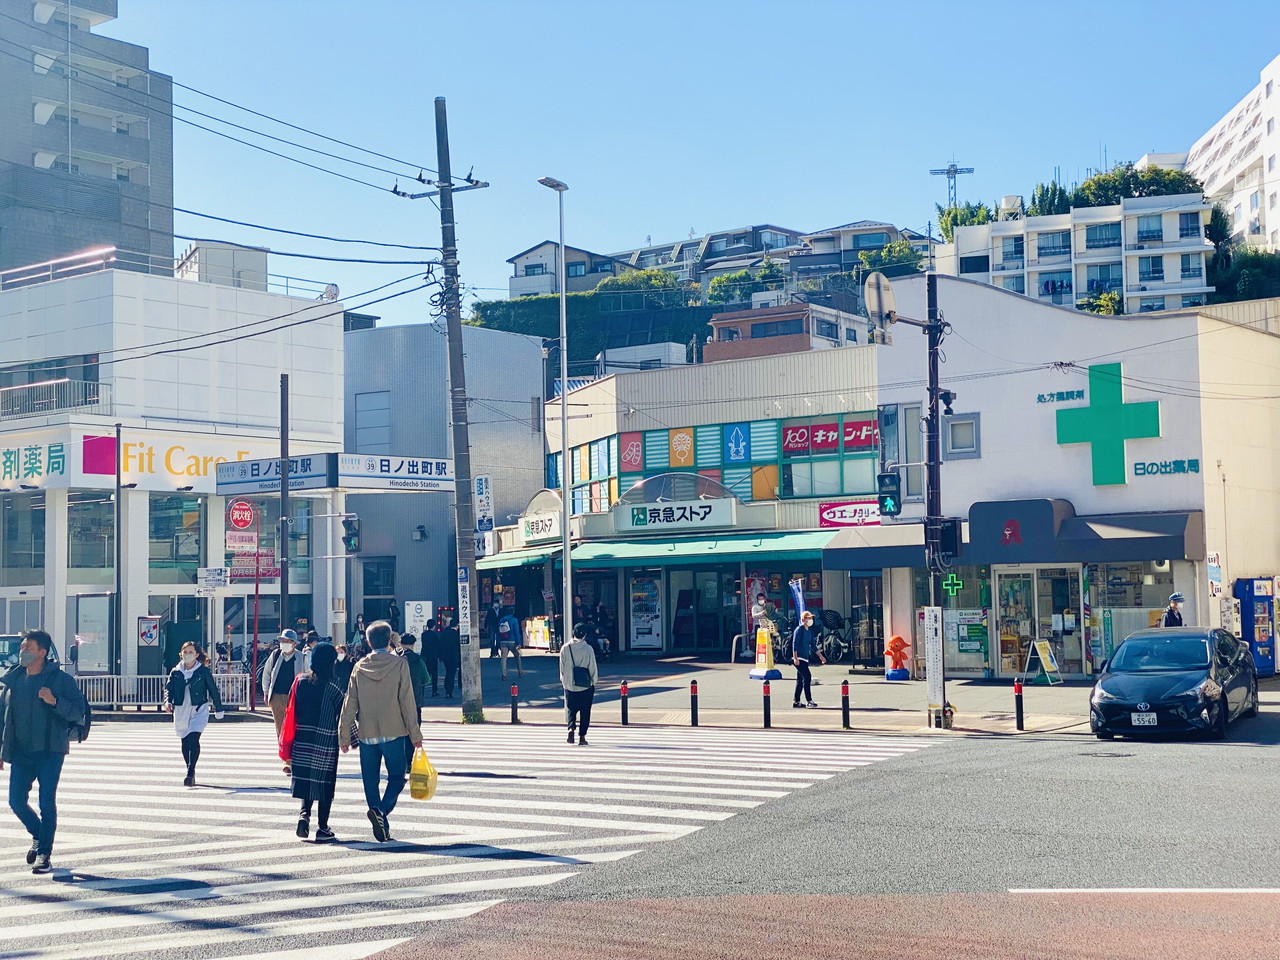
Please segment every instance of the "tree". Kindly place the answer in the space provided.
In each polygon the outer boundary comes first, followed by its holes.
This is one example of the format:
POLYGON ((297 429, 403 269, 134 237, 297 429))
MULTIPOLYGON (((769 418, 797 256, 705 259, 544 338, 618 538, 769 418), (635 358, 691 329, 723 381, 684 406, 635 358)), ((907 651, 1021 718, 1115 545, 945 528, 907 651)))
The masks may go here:
POLYGON ((743 302, 749 302, 753 293, 779 288, 785 283, 785 272, 771 259, 766 257, 760 270, 754 275, 747 269, 713 278, 708 285, 706 298, 708 303, 719 304, 743 302))
POLYGON ((1140 169, 1135 168, 1132 163, 1118 164, 1107 172, 1097 174, 1083 182, 1076 190, 1072 198, 1072 207, 1089 207, 1119 204, 1125 198, 1165 196, 1204 192, 1200 181, 1189 173, 1150 166, 1140 169))
POLYGON ((864 250, 859 252, 859 258, 868 270, 881 270, 887 267, 899 267, 892 272, 897 275, 918 271, 923 254, 915 248, 909 240, 901 239, 886 245, 877 251, 864 250))
POLYGON ((1037 183, 1032 193, 1032 198, 1027 212, 1027 216, 1042 216, 1069 213, 1071 208, 1071 194, 1054 179, 1047 184, 1037 183))
POLYGON ((626 269, 620 274, 607 277, 597 284, 596 290, 607 292, 642 291, 676 289, 679 283, 675 275, 665 270, 654 268, 648 269, 626 269))
POLYGON ((1085 311, 1103 315, 1118 315, 1123 314, 1123 300, 1119 292, 1109 291, 1095 291, 1087 296, 1082 302, 1082 307, 1085 311))
POLYGON ((1227 253, 1231 238, 1231 221, 1222 203, 1215 203, 1212 208, 1209 222, 1204 235, 1213 243, 1215 250, 1215 255, 1220 256, 1227 253))
POLYGON ((1215 292, 1209 295, 1209 303, 1220 303, 1280 296, 1280 254, 1246 248, 1235 250, 1228 248, 1227 255, 1213 257, 1206 282, 1215 287, 1215 292))
POLYGON ((960 205, 945 209, 940 205, 936 205, 938 217, 939 227, 945 241, 949 243, 953 242, 953 227, 984 224, 993 221, 992 209, 984 203, 975 204, 967 201, 960 205))

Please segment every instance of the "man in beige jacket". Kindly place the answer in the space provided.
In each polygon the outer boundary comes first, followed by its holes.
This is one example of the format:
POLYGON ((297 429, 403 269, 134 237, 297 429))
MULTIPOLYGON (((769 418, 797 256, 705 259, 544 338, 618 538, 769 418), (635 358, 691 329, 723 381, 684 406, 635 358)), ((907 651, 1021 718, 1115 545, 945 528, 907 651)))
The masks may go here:
POLYGON ((339 744, 343 754, 350 750, 353 726, 357 724, 362 778, 370 820, 375 838, 382 843, 390 839, 388 818, 406 781, 408 742, 415 748, 422 742, 408 661, 390 652, 391 626, 387 621, 376 621, 366 629, 366 640, 373 651, 357 663, 352 671, 339 724, 339 744), (385 763, 387 780, 386 789, 379 795, 381 771, 385 763))

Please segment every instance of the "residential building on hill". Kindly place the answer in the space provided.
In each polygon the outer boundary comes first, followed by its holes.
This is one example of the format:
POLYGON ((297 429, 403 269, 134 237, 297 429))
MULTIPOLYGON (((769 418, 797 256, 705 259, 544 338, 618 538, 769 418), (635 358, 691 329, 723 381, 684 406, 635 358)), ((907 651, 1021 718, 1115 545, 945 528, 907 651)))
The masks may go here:
POLYGON ((119 268, 169 274, 173 268, 172 78, 150 71, 148 49, 92 33, 93 29, 117 16, 117 0, 77 0, 33 3, 28 0, 0 0, 0 39, 8 56, 0 57, 0 270, 51 260, 97 246, 117 247, 119 268))
POLYGON ((878 251, 888 244, 907 238, 916 249, 927 257, 933 244, 929 237, 911 230, 900 229, 889 223, 871 220, 860 220, 804 235, 798 248, 787 251, 789 272, 800 278, 816 277, 833 273, 848 272, 861 267, 860 253, 878 251))
POLYGON ((828 349, 853 344, 865 344, 877 341, 867 318, 815 303, 797 301, 783 305, 718 313, 709 321, 714 333, 703 349, 703 362, 711 362, 828 349))
POLYGON ((1126 199, 1117 205, 1073 208, 1068 214, 1026 217, 956 228, 954 243, 938 247, 937 268, 940 273, 984 282, 1049 303, 1076 306, 1101 291, 1121 294, 1125 314, 1202 306, 1213 289, 1206 281, 1206 258, 1213 248, 1204 235, 1212 206, 1199 193, 1126 199))
MULTIPOLYGON (((509 295, 512 299, 524 296, 558 294, 559 265, 557 255, 559 246, 556 241, 546 240, 508 259, 513 266, 513 273, 509 281, 509 295)), ((567 292, 583 292, 591 290, 602 280, 626 268, 626 263, 606 255, 567 245, 565 288, 567 292)))
POLYGON ((756 257, 793 247, 801 240, 802 232, 768 224, 713 232, 698 238, 640 247, 615 253, 611 256, 635 269, 661 268, 674 274, 682 281, 703 282, 706 272, 714 269, 721 262, 756 257))

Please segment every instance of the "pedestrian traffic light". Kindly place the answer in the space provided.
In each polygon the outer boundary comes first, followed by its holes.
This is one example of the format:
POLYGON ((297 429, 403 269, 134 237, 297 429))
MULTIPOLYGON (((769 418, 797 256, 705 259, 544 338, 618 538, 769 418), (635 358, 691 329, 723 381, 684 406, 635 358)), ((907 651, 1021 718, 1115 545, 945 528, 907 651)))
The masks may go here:
POLYGON ((342 520, 343 532, 342 540, 344 549, 347 554, 357 554, 361 552, 361 523, 359 517, 349 517, 342 520))
POLYGON ((901 512, 901 478, 897 472, 883 473, 877 476, 878 499, 879 512, 883 516, 898 516, 901 512))

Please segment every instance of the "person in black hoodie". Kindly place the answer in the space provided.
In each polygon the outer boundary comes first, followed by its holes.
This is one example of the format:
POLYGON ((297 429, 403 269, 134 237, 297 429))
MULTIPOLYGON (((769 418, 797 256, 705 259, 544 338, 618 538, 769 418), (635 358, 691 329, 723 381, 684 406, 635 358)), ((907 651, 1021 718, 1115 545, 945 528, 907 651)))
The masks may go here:
POLYGON ((44 630, 26 631, 19 650, 19 664, 0 679, 0 770, 9 765, 9 806, 33 838, 25 860, 36 874, 49 873, 57 822, 56 793, 73 725, 85 725, 88 706, 75 681, 48 658, 52 640, 44 630), (28 804, 31 786, 39 782, 39 815, 28 804))
POLYGON ((211 703, 216 719, 223 720, 224 710, 214 678, 208 666, 208 658, 193 642, 186 642, 181 649, 179 662, 168 677, 164 710, 174 715, 175 731, 181 742, 182 752, 187 768, 184 786, 195 787, 195 768, 200 755, 200 737, 208 722, 211 703))

